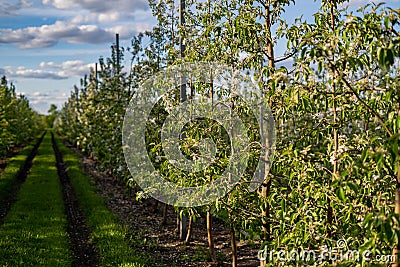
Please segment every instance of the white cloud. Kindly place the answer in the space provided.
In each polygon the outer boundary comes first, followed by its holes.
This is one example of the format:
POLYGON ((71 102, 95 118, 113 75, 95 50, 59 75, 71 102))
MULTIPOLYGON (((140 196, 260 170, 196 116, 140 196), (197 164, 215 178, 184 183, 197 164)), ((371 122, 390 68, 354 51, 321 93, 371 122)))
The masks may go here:
POLYGON ((40 68, 57 68, 58 64, 57 66, 56 63, 52 62, 41 62, 39 65, 40 68))
POLYGON ((146 22, 140 22, 142 23, 136 22, 138 23, 133 23, 116 26, 109 28, 108 30, 113 33, 119 33, 122 39, 130 38, 134 36, 134 34, 138 34, 137 33, 146 31, 151 29, 151 24, 146 22))
POLYGON ((94 68, 94 64, 86 64, 82 61, 78 60, 73 60, 69 61, 65 61, 58 65, 54 65, 53 68, 55 68, 59 69, 59 74, 64 76, 67 77, 75 76, 77 77, 81 77, 85 74, 89 73, 90 69, 90 68, 94 68))
POLYGON ((89 40, 92 42, 100 42, 109 37, 107 33, 96 26, 89 29, 85 26, 72 25, 62 21, 58 21, 51 25, 43 25, 39 27, 28 27, 16 30, 8 29, 4 29, 0 30, 0 43, 11 43, 16 44, 21 48, 39 48, 48 47, 54 45, 60 41, 75 41, 81 37, 83 41, 86 34, 89 34, 93 39, 89 40))
POLYGON ((121 17, 121 13, 117 11, 111 11, 113 12, 99 14, 97 20, 101 23, 108 23, 118 21, 121 17))
POLYGON ((12 29, 0 29, 0 43, 11 43, 17 45, 23 49, 51 47, 61 41, 69 43, 90 43, 94 44, 110 42, 114 39, 115 34, 118 30, 122 39, 128 39, 135 35, 143 25, 139 24, 129 25, 125 24, 117 27, 111 27, 103 29, 96 25, 79 25, 62 21, 58 21, 50 25, 44 25, 37 27, 28 27, 14 30, 12 29))
POLYGON ((51 104, 54 104, 60 109, 67 98, 65 93, 61 94, 55 91, 43 92, 38 91, 34 92, 24 92, 26 93, 19 92, 28 98, 31 106, 36 110, 43 114, 47 114, 47 112, 49 109, 51 104))
POLYGON ((31 96, 40 97, 46 97, 50 95, 47 93, 37 91, 37 92, 32 93, 31 96))
POLYGON ((0 0, 0 16, 15 16, 15 21, 10 19, 5 26, 0 26, 0 47, 6 56, 2 60, 0 66, 0 75, 5 75, 15 83, 19 83, 19 87, 26 92, 28 97, 35 108, 46 114, 51 102, 61 106, 69 94, 70 86, 85 74, 88 74, 92 65, 86 63, 96 60, 99 55, 108 55, 110 45, 114 42, 115 34, 120 33, 121 45, 129 44, 129 40, 139 32, 150 29, 156 21, 148 5, 148 0, 25 0, 0 0), (59 43, 65 44, 100 44, 100 46, 78 46, 64 45, 51 49, 59 43), (58 55, 62 58, 79 59, 83 60, 57 61, 58 55), (11 44, 21 49, 36 49, 19 51, 13 48, 7 51, 11 44), (57 88, 62 91, 56 92, 50 88, 57 88), (31 92, 33 91, 48 92, 41 94, 31 92), (22 57, 25 63, 20 63, 22 57))
POLYGON ((116 22, 123 19, 125 15, 125 19, 127 17, 131 17, 131 15, 127 16, 127 15, 120 12, 116 11, 110 11, 107 13, 102 13, 98 14, 92 13, 83 12, 73 17, 71 20, 72 23, 80 24, 89 23, 103 23, 107 24, 111 23, 116 22))
POLYGON ((12 77, 40 79, 47 79, 58 80, 67 79, 71 77, 81 77, 85 74, 89 73, 91 67, 93 68, 94 64, 87 64, 82 61, 78 60, 70 60, 72 61, 67 61, 57 64, 54 62, 41 62, 38 69, 28 69, 22 66, 15 69, 15 70, 11 67, 5 67, 4 71, 6 75, 12 77))
POLYGON ((63 0, 42 0, 43 5, 51 6, 63 10, 79 10, 79 14, 71 20, 77 23, 93 22, 102 23, 110 23, 119 21, 122 19, 132 19, 137 12, 148 10, 149 6, 147 0, 115 0, 111 1, 97 0, 71 0, 67 1, 63 0))
POLYGON ((30 78, 43 79, 51 79, 58 80, 65 79, 68 77, 63 76, 56 72, 37 69, 25 69, 24 67, 20 67, 14 72, 10 73, 11 78, 12 77, 30 78))
POLYGON ((119 33, 122 40, 130 39, 140 31, 149 30, 154 22, 147 0, 115 0, 111 1, 97 0, 35 0, 41 1, 42 5, 36 2, 33 4, 25 0, 16 0, 0 1, 0 15, 7 10, 18 10, 18 14, 22 16, 29 16, 40 17, 42 23, 46 23, 48 17, 58 17, 57 21, 53 23, 17 28, 0 28, 0 44, 13 44, 22 49, 28 49, 45 48, 53 46, 60 42, 79 44, 94 44, 109 43, 114 40, 115 33, 119 33))
POLYGON ((341 5, 343 6, 347 6, 355 8, 364 6, 370 3, 377 3, 384 2, 388 4, 393 3, 399 2, 399 0, 385 0, 387 1, 381 0, 348 0, 350 1, 346 1, 341 5))
POLYGON ((28 97, 30 104, 33 109, 37 111, 41 114, 48 114, 47 110, 48 111, 50 107, 50 103, 55 104, 59 107, 57 108, 60 109, 61 105, 56 103, 53 99, 52 99, 48 101, 32 100, 32 99, 28 97))
POLYGON ((23 8, 25 8, 31 6, 32 3, 26 0, 6 0, 8 1, 4 1, 0 2, 0 17, 2 16, 6 16, 13 15, 18 11, 23 8))
POLYGON ((130 13, 136 10, 144 10, 149 8, 148 4, 146 0, 115 0, 111 1, 97 0, 67 0, 69 1, 61 0, 42 0, 43 5, 51 5, 59 9, 67 9, 78 8, 90 11, 90 12, 95 13, 104 14, 109 12, 120 11, 125 13, 128 12, 130 13))

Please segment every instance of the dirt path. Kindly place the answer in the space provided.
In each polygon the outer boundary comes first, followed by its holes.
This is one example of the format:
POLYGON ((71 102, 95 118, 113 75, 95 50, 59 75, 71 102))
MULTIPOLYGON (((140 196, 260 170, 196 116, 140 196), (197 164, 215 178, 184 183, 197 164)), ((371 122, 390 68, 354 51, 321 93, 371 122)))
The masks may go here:
POLYGON ((11 187, 8 196, 4 197, 4 201, 0 202, 0 226, 3 222, 5 217, 9 211, 12 205, 16 200, 16 197, 21 187, 21 186, 25 181, 30 170, 32 166, 32 162, 36 155, 39 147, 46 133, 46 132, 40 137, 22 166, 21 167, 16 176, 14 184, 11 187))
POLYGON ((54 135, 52 132, 52 140, 54 152, 55 153, 57 170, 62 188, 63 197, 68 223, 67 230, 74 258, 72 265, 77 267, 86 266, 88 267, 93 266, 99 266, 99 256, 94 245, 90 242, 90 231, 87 225, 82 211, 79 206, 78 200, 70 182, 70 180, 61 154, 54 139, 54 135))
MULTIPOLYGON (((103 196, 109 209, 118 217, 122 225, 126 226, 126 238, 131 240, 132 250, 152 256, 157 262, 166 266, 189 267, 224 266, 231 266, 230 257, 230 239, 229 232, 223 222, 214 220, 213 227, 215 246, 218 260, 218 264, 211 265, 208 249, 206 226, 204 218, 200 218, 194 222, 192 240, 190 244, 184 245, 178 240, 176 228, 176 213, 172 207, 168 207, 168 213, 164 222, 162 214, 164 205, 152 199, 148 199, 140 202, 136 200, 136 193, 130 189, 119 179, 98 171, 98 163, 84 156, 81 161, 81 165, 85 171, 91 175, 99 194, 103 196)), ((55 157, 49 162, 51 166, 57 165, 57 175, 52 175, 46 179, 52 178, 60 180, 65 213, 67 219, 66 230, 69 240, 69 246, 73 257, 72 266, 100 266, 99 252, 91 241, 91 233, 79 204, 78 199, 71 184, 62 155, 52 133, 52 144, 55 157)), ((0 222, 5 216, 13 203, 32 166, 32 161, 35 156, 44 136, 44 134, 35 146, 18 173, 14 187, 5 204, 0 203, 1 207, 0 222)), ((238 266, 258 266, 257 253, 258 244, 252 245, 246 242, 238 242, 238 266)))
MULTIPOLYGON (((100 194, 106 199, 107 206, 117 215, 123 225, 128 225, 128 237, 134 240, 135 245, 133 249, 153 255, 161 262, 167 266, 188 267, 225 266, 231 266, 231 249, 229 231, 222 221, 214 220, 213 227, 214 239, 219 263, 212 265, 209 257, 207 236, 205 219, 201 218, 194 222, 193 230, 192 241, 189 245, 184 245, 178 240, 176 224, 176 213, 172 207, 168 207, 167 221, 163 222, 162 212, 163 204, 159 203, 152 199, 144 200, 140 202, 136 200, 136 193, 128 189, 125 183, 99 170, 99 166, 97 162, 89 158, 77 149, 67 143, 65 145, 82 155, 81 166, 92 178, 100 194)), ((251 244, 248 242, 238 242, 238 266, 243 267, 255 267, 260 265, 257 256, 259 243, 251 244)))

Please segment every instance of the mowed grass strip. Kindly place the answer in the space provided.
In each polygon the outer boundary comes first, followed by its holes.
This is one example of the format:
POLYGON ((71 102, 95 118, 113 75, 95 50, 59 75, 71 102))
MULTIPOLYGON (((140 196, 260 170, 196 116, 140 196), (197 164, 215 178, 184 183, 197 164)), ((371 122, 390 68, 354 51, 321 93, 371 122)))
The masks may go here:
POLYGON ((80 166, 79 162, 80 156, 70 150, 56 137, 56 141, 65 162, 71 183, 78 198, 81 207, 86 217, 88 225, 92 233, 93 242, 99 250, 101 266, 132 266, 136 267, 147 266, 163 266, 156 259, 142 253, 137 253, 131 247, 130 242, 126 237, 126 229, 117 223, 117 219, 109 209, 104 204, 105 200, 100 195, 96 194, 96 190, 88 175, 84 173, 80 166))
POLYGON ((31 143, 23 148, 23 150, 9 160, 4 171, 0 175, 0 206, 6 200, 13 189, 13 187, 16 182, 16 177, 20 170, 23 165, 32 151, 34 147, 40 138, 40 137, 34 139, 31 143))
POLYGON ((71 254, 69 250, 69 246, 67 234, 65 230, 67 221, 64 212, 64 204, 62 198, 61 189, 55 164, 55 157, 52 147, 50 134, 46 133, 37 155, 33 161, 33 165, 25 183, 21 187, 16 201, 5 218, 4 223, 0 228, 0 266, 70 266, 72 259, 71 254))

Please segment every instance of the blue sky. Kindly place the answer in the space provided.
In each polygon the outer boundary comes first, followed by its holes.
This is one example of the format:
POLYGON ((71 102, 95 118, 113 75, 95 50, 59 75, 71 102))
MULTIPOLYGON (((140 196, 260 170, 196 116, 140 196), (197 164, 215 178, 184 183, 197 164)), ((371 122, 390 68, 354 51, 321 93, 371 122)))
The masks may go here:
MULTIPOLYGON (((0 0, 0 76, 4 75, 16 85, 17 91, 27 96, 33 108, 45 114, 51 104, 56 104, 59 108, 65 102, 75 84, 79 84, 80 79, 101 56, 109 56, 111 46, 115 39, 115 33, 119 32, 121 39, 121 45, 125 46, 129 45, 131 38, 140 32, 151 28, 156 22, 152 15, 146 0, 0 0)), ((291 20, 303 14, 306 19, 318 10, 321 1, 305 0, 297 0, 296 5, 288 8, 284 16, 291 20)), ((351 0, 349 5, 354 8, 371 1, 363 0, 351 0)), ((400 0, 387 0, 386 2, 389 6, 399 8, 400 0)))

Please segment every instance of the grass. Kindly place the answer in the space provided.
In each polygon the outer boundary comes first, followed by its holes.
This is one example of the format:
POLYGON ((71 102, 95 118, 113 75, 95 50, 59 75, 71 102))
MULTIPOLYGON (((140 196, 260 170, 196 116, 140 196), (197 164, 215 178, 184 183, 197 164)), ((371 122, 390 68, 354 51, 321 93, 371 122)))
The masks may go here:
POLYGON ((55 157, 52 148, 50 134, 48 133, 44 138, 37 155, 33 161, 33 165, 30 173, 20 190, 16 201, 5 218, 4 223, 0 228, 0 265, 5 266, 36 266, 40 265, 53 266, 70 266, 72 258, 69 248, 68 238, 65 230, 67 222, 64 212, 64 204, 62 198, 61 189, 55 165, 55 157))
POLYGON ((3 173, 0 174, 0 203, 4 202, 5 198, 9 197, 9 195, 13 189, 13 187, 16 181, 16 176, 22 166, 28 157, 39 138, 35 138, 30 144, 24 147, 22 151, 21 151, 16 155, 10 159, 3 173))
POLYGON ((161 266, 157 260, 149 256, 142 253, 135 252, 132 248, 135 244, 131 244, 127 237, 126 229, 117 223, 118 221, 111 211, 105 207, 104 200, 100 195, 96 194, 96 190, 92 184, 89 176, 84 173, 80 167, 79 162, 80 156, 68 149, 56 138, 57 144, 63 156, 72 185, 79 200, 79 204, 85 215, 87 223, 92 233, 93 242, 99 251, 101 266, 131 266, 135 267, 154 266, 161 266))
POLYGON ((191 254, 183 254, 181 257, 181 261, 188 261, 195 262, 199 261, 202 262, 206 262, 210 260, 211 259, 209 251, 207 247, 196 246, 194 254, 190 255, 191 254))

